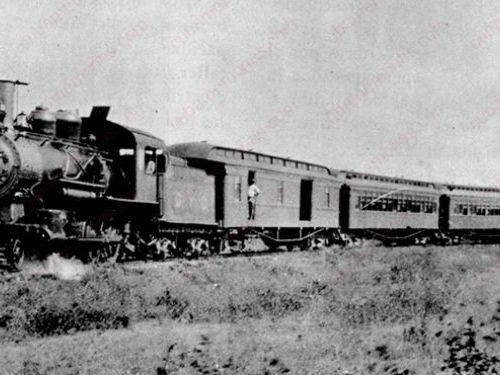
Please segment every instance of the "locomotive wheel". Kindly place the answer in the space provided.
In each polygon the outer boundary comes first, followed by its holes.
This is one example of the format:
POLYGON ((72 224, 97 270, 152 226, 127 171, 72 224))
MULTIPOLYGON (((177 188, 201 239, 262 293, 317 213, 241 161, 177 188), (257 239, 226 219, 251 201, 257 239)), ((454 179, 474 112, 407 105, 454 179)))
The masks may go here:
POLYGON ((96 256, 94 257, 94 261, 98 263, 103 263, 108 261, 115 262, 118 255, 118 251, 119 251, 118 247, 119 245, 111 243, 104 243, 96 249, 96 256))
POLYGON ((25 247, 23 243, 20 239, 16 238, 12 238, 7 245, 6 253, 7 259, 9 264, 14 270, 19 271, 21 270, 24 263, 25 255, 25 247))

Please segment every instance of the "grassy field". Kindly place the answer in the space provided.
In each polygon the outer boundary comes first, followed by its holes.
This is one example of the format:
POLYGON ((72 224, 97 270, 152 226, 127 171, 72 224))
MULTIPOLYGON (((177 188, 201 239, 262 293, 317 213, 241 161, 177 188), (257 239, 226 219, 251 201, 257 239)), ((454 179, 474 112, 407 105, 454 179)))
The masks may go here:
POLYGON ((495 374, 500 370, 500 294, 500 246, 483 246, 387 248, 366 245, 358 248, 343 249, 333 248, 310 252, 297 252, 248 258, 218 259, 125 265, 105 265, 87 270, 87 274, 77 280, 63 280, 50 274, 28 273, 0 277, 0 374, 365 374, 495 374))

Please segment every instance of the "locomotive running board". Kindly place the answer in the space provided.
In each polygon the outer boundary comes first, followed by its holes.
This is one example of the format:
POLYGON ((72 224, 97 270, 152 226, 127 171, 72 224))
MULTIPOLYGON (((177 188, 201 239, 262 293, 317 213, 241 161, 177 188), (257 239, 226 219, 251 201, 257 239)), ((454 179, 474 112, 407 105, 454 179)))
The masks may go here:
POLYGON ((112 197, 106 197, 105 200, 111 201, 119 203, 136 203, 146 205, 158 205, 159 203, 155 201, 137 200, 133 199, 129 199, 112 197))
POLYGON ((138 205, 148 207, 155 208, 160 205, 159 204, 159 203, 155 201, 137 200, 128 199, 111 197, 105 197, 100 199, 103 200, 101 201, 117 204, 121 204, 138 205))

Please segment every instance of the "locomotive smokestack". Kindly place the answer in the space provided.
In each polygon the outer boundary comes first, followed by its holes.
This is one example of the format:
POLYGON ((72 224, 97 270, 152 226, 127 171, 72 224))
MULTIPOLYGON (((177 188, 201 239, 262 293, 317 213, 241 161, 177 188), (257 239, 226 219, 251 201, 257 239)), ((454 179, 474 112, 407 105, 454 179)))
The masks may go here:
POLYGON ((2 116, 4 117, 3 121, 3 125, 8 127, 12 127, 13 123, 14 109, 14 99, 15 85, 13 81, 0 80, 0 112, 6 112, 0 114, 0 121, 2 116))
POLYGON ((0 122, 4 126, 9 127, 13 126, 14 113, 15 107, 14 108, 15 99, 16 85, 27 85, 27 83, 20 82, 20 81, 0 80, 0 122), (6 113, 3 116, 3 110, 6 113))

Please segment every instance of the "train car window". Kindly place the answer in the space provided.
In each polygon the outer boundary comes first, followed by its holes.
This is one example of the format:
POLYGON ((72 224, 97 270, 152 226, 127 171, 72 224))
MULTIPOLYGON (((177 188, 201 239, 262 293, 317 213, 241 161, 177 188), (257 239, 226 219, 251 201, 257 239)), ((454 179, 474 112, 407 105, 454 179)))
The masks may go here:
POLYGON ((412 203, 412 212, 417 213, 421 212, 420 211, 420 206, 418 201, 414 200, 412 203))
POLYGON ((407 212, 408 210, 408 202, 406 198, 403 198, 401 202, 401 208, 400 212, 407 212))
POLYGON ((151 147, 147 146, 144 151, 144 168, 145 174, 147 174, 151 175, 156 173, 156 149, 155 149, 151 147))
POLYGON ((386 211, 393 211, 394 201, 392 198, 390 199, 388 199, 387 202, 386 211))
POLYGON ((379 211, 385 211, 386 207, 386 202, 385 204, 386 199, 384 198, 382 199, 380 199, 376 202, 378 203, 377 207, 379 211))
POLYGON ((415 211, 414 205, 414 201, 411 199, 409 199, 407 205, 408 203, 408 212, 415 212, 414 209, 415 211))
POLYGON ((330 208, 331 202, 330 189, 331 188, 327 187, 325 189, 325 206, 328 208, 330 208))
POLYGON ((278 185, 278 189, 277 200, 279 204, 283 204, 284 202, 284 181, 280 181, 278 185))
POLYGON ((418 213, 422 212, 422 201, 418 200, 416 200, 415 203, 416 213, 418 213))
POLYGON ((372 210, 372 205, 370 203, 371 199, 369 195, 365 195, 363 198, 362 205, 362 209, 365 210, 372 210))
POLYGON ((241 202, 242 196, 242 177, 240 176, 235 176, 234 179, 234 197, 236 202, 241 202))
POLYGON ((369 197, 365 194, 365 195, 361 197, 361 204, 360 208, 363 210, 370 210, 369 205, 368 207, 369 197))
POLYGON ((126 149, 124 148, 119 150, 119 155, 122 156, 133 156, 135 154, 135 150, 133 149, 126 149))

